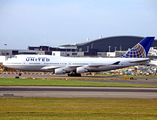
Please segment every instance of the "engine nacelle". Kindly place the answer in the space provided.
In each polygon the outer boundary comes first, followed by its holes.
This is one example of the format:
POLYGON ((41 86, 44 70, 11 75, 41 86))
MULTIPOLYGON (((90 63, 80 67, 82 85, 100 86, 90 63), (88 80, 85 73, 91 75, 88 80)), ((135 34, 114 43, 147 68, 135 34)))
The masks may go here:
POLYGON ((76 73, 83 73, 88 71, 86 68, 82 67, 77 67, 76 69, 76 73))
POLYGON ((59 69, 55 69, 55 74, 63 74, 67 72, 62 68, 57 68, 59 69))

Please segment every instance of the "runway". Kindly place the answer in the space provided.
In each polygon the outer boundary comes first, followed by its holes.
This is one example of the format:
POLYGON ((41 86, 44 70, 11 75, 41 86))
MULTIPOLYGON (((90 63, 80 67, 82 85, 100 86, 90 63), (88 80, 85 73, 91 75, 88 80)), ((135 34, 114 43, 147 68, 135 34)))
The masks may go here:
POLYGON ((44 86, 0 86, 0 97, 22 97, 45 98, 116 98, 141 99, 157 99, 157 88, 138 88, 120 87, 62 87, 44 86))

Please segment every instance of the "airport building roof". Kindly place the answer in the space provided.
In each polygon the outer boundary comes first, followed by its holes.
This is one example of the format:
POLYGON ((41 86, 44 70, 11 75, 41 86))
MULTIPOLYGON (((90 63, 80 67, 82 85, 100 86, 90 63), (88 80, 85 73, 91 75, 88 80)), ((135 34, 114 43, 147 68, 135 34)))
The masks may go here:
MULTIPOLYGON (((84 42, 73 44, 77 46, 77 51, 81 51, 96 52, 113 52, 117 50, 120 51, 125 51, 129 49, 130 48, 131 48, 143 39, 145 37, 133 36, 112 36, 114 37, 98 38, 100 39, 89 40, 84 42)), ((157 40, 153 40, 155 41, 153 42, 152 47, 156 47, 157 45, 157 40)))

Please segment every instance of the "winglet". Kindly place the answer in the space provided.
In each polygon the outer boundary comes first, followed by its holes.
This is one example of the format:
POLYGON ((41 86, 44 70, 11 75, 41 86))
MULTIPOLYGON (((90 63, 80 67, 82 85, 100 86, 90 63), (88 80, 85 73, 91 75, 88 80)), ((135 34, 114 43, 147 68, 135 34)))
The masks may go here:
POLYGON ((131 49, 125 53, 122 57, 125 58, 143 58, 147 57, 148 52, 153 42, 155 37, 147 37, 145 38, 137 44, 131 49))

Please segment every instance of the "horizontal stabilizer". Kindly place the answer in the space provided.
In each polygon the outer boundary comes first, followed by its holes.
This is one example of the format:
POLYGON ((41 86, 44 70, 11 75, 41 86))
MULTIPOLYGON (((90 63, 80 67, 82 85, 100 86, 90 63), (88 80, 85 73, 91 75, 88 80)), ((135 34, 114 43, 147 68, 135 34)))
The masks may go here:
POLYGON ((154 59, 147 58, 143 60, 139 60, 129 61, 131 63, 139 63, 149 61, 154 59))
POLYGON ((111 65, 117 65, 121 62, 119 61, 116 62, 111 65))

